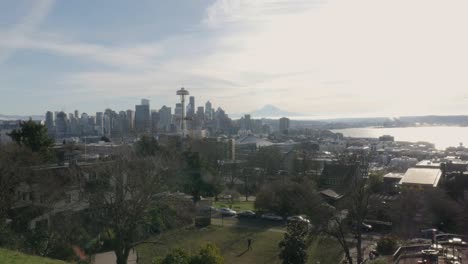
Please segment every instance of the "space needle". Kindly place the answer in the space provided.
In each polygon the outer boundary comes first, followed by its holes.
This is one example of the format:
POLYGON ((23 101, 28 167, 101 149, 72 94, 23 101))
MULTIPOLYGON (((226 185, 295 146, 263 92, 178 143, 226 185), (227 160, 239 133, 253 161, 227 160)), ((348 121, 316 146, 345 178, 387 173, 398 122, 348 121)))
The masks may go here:
POLYGON ((179 95, 180 97, 182 107, 182 111, 181 124, 182 135, 185 136, 186 122, 185 97, 185 96, 189 95, 189 92, 182 87, 181 89, 176 92, 176 95, 179 95))

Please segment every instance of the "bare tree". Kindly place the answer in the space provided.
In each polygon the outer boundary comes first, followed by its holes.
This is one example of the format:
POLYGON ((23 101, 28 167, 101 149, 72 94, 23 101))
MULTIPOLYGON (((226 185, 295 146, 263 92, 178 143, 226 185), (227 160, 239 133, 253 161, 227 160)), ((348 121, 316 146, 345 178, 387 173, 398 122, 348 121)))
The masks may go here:
POLYGON ((116 255, 117 259, 117 264, 126 264, 131 249, 137 245, 143 243, 153 243, 153 241, 146 241, 147 235, 145 231, 147 224, 148 214, 154 203, 161 197, 162 193, 165 189, 165 184, 166 180, 171 174, 169 165, 170 161, 161 156, 138 157, 131 153, 126 153, 125 155, 121 155, 114 161, 104 165, 98 172, 98 176, 96 180, 88 184, 86 194, 89 201, 93 216, 97 224, 106 234, 110 239, 112 248, 116 255))
POLYGON ((320 214, 323 216, 317 220, 318 224, 317 232, 321 232, 337 240, 341 246, 344 252, 348 263, 352 264, 353 260, 350 254, 350 250, 351 246, 350 242, 353 237, 356 239, 357 263, 361 263, 363 260, 362 243, 362 236, 364 221, 368 214, 370 193, 370 189, 360 170, 357 170, 356 173, 349 183, 348 187, 348 191, 343 199, 342 204, 338 204, 336 208, 332 207, 323 207, 320 214))

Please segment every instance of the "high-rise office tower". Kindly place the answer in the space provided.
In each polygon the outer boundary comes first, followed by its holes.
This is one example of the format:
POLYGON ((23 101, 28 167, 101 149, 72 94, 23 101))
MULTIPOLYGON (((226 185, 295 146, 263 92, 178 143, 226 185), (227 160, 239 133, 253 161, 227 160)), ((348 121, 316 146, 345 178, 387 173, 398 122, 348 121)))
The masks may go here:
POLYGON ((169 107, 163 106, 159 111, 159 128, 164 131, 168 131, 169 128, 172 122, 172 109, 169 107))
POLYGON ((141 105, 148 105, 149 107, 150 103, 150 100, 148 99, 141 99, 141 105))
POLYGON ((48 130, 48 134, 50 135, 54 135, 55 129, 54 119, 54 115, 53 112, 49 111, 46 112, 45 121, 45 126, 46 126, 48 130))
POLYGON ((194 116, 196 107, 195 106, 195 98, 194 96, 190 96, 189 99, 189 103, 187 107, 187 116, 190 117, 194 116))
POLYGON ((80 118, 79 113, 78 109, 77 111, 76 109, 74 112, 74 116, 77 120, 78 119, 80 118))
POLYGON ((112 126, 111 117, 111 112, 110 114, 107 110, 103 117, 103 134, 108 137, 111 137, 111 130, 112 126))
POLYGON ((244 129, 248 130, 252 130, 252 125, 251 116, 250 114, 246 114, 245 116, 244 114, 244 129))
POLYGON ((207 101, 205 105, 205 119, 207 120, 211 120, 212 118, 212 105, 210 101, 207 101))
POLYGON ((145 133, 149 132, 150 128, 150 123, 151 121, 149 104, 143 104, 141 105, 136 105, 135 108, 135 130, 140 133, 145 133))
POLYGON ((290 119, 286 118, 287 117, 283 117, 279 119, 279 129, 280 133, 287 134, 288 130, 290 126, 290 119))
POLYGON ((181 122, 183 117, 182 116, 183 108, 181 103, 176 103, 175 109, 174 112, 174 119, 175 117, 176 126, 179 128, 181 128, 181 122))
POLYGON ((67 116, 64 112, 60 112, 57 114, 57 118, 55 123, 56 125, 56 136, 59 137, 63 137, 67 136, 68 128, 67 120, 67 116))
POLYGON ((104 116, 103 112, 96 112, 96 118, 95 125, 95 129, 98 135, 103 135, 104 133, 104 119, 103 121, 104 116))
POLYGON ((134 130, 134 124, 135 112, 132 110, 127 110, 127 119, 128 123, 129 131, 130 132, 134 130))
POLYGON ((151 113, 151 123, 152 131, 153 133, 158 132, 159 128, 159 121, 160 119, 159 112, 155 110, 152 110, 151 113))

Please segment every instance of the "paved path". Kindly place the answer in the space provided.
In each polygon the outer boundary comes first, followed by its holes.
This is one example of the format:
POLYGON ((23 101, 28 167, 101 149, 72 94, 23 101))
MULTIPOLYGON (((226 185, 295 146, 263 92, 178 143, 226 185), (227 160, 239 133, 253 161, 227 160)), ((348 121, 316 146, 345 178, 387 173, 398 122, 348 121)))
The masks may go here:
POLYGON ((246 222, 242 222, 242 223, 235 218, 226 218, 222 220, 223 219, 217 218, 213 218, 212 217, 211 222, 212 225, 230 227, 248 228, 252 229, 263 230, 273 232, 281 233, 285 233, 286 231, 284 227, 285 226, 263 227, 255 223, 246 222))
MULTIPOLYGON (((116 258, 115 253, 111 251, 112 252, 107 252, 96 254, 92 263, 95 264, 115 264, 116 262, 116 258)), ((136 251, 134 252, 131 251, 128 258, 128 264, 137 264, 137 256, 136 251)))

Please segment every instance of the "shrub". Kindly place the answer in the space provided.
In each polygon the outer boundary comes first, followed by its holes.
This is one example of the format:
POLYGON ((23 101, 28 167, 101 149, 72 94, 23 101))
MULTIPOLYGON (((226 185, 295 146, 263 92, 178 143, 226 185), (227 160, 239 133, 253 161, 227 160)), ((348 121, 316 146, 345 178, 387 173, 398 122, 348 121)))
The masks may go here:
POLYGON ((380 254, 385 255, 389 255, 394 253, 397 247, 398 243, 398 242, 396 238, 387 236, 380 239, 377 244, 377 250, 380 254))

